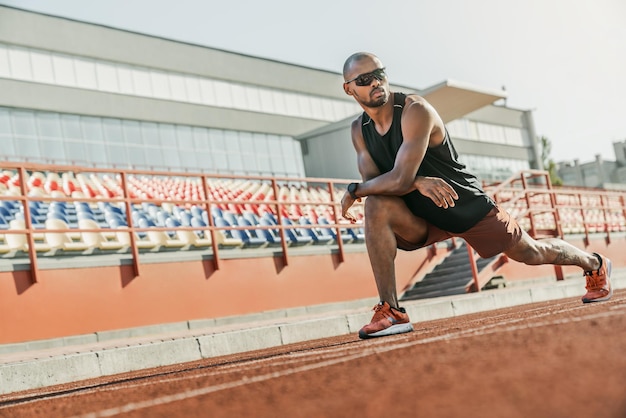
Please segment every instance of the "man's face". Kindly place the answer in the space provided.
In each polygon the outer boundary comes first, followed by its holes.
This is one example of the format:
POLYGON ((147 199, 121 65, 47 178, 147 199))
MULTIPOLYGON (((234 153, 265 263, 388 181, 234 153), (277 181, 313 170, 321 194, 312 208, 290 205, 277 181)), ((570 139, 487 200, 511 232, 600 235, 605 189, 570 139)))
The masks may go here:
POLYGON ((381 62, 377 58, 367 58, 357 61, 352 65, 344 83, 344 90, 348 95, 352 95, 358 103, 365 107, 375 108, 384 105, 389 99, 390 94, 388 80, 381 62))

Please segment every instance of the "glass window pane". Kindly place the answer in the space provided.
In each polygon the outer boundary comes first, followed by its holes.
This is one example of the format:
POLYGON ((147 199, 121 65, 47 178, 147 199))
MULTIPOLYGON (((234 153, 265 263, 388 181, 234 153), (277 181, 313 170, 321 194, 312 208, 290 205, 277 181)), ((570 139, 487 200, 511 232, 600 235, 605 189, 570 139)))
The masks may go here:
POLYGON ((41 161, 41 153, 39 149, 39 141, 37 138, 27 137, 19 137, 19 136, 15 138, 15 147, 16 155, 28 161, 41 161))
POLYGON ((56 83, 62 85, 72 86, 76 85, 76 81, 74 68, 73 61, 69 58, 64 56, 52 54, 52 59, 56 83))
POLYGON ((39 148, 39 143, 38 139, 31 137, 21 137, 17 136, 15 141, 16 149, 16 154, 21 157, 33 161, 33 160, 37 161, 41 155, 39 148))
POLYGON ((93 61, 81 58, 75 58, 74 62, 76 74, 76 78, 77 86, 80 87, 90 89, 97 89, 96 73, 95 64, 93 61))
POLYGON ((235 84, 232 84, 230 88, 232 99, 232 107, 240 109, 250 109, 248 104, 245 90, 243 86, 235 84))
POLYGON ((104 142, 100 141, 85 141, 85 150, 87 159, 93 164, 97 166, 101 166, 108 165, 107 152, 104 142))
POLYGON ((152 91, 149 74, 145 71, 138 69, 132 69, 132 77, 134 88, 135 94, 144 96, 152 97, 152 91))
POLYGON ((133 82, 132 77, 132 73, 130 67, 120 65, 117 68, 117 72, 119 87, 119 92, 126 94, 134 94, 133 82))
POLYGON ((143 145, 142 137, 141 132, 140 125, 138 121, 134 121, 124 120, 122 123, 122 127, 124 132, 125 140, 127 144, 143 145))
POLYGON ((243 169, 243 163, 242 158, 241 149, 238 138, 238 133, 234 131, 225 131, 224 134, 226 149, 227 149, 228 167, 230 170, 237 171, 243 169))
POLYGON ((284 93, 284 97, 286 110, 285 113, 289 115, 296 116, 303 116, 299 109, 298 100, 297 96, 293 94, 289 93, 284 93))
POLYGON ((191 149, 191 150, 195 149, 194 144, 191 127, 183 126, 176 126, 177 143, 179 148, 187 149, 191 149))
POLYGON ((42 112, 38 112, 36 115, 38 126, 39 137, 43 137, 62 138, 63 136, 61 124, 58 114, 54 113, 42 112))
POLYGON ((241 150, 241 155, 246 172, 257 172, 258 169, 257 164, 256 157, 254 153, 254 149, 253 134, 249 132, 239 132, 239 142, 241 150))
POLYGON ((138 168, 146 168, 145 157, 143 147, 135 145, 128 145, 129 158, 129 162, 133 167, 138 168))
POLYGON ((299 114, 303 117, 310 118, 312 115, 312 108, 309 96, 299 95, 297 96, 299 108, 301 113, 299 114))
POLYGON ((278 113, 274 104, 274 94, 270 91, 266 89, 260 88, 259 89, 260 107, 261 111, 269 113, 278 113))
POLYGON ((323 120, 327 120, 327 118, 325 114, 324 107, 325 107, 320 98, 314 97, 310 97, 309 99, 311 106, 311 114, 310 114, 312 118, 323 120))
POLYGON ((110 144, 123 143, 123 134, 120 121, 115 119, 111 119, 105 118, 103 121, 103 131, 106 144, 110 144))
POLYGON ((0 108, 0 134, 8 134, 12 133, 11 120, 10 113, 8 109, 4 108, 0 108))
POLYGON ((194 146, 196 150, 203 151, 209 149, 209 140, 208 133, 209 135, 208 129, 204 128, 194 127, 193 130, 194 146))
POLYGON ((85 149, 82 140, 66 140, 65 147, 67 158, 70 163, 74 163, 85 164, 87 159, 85 149))
POLYGON ((245 90, 247 97, 248 108, 253 111, 262 111, 263 109, 261 104, 260 93, 258 88, 250 86, 246 86, 245 90))
POLYGON ((115 66, 100 62, 96 62, 96 74, 98 83, 98 87, 100 90, 112 92, 118 92, 119 90, 117 78, 117 72, 115 66))
POLYGON ((37 135, 36 130, 36 124, 33 112, 19 111, 12 111, 13 130, 15 135, 20 136, 27 135, 35 137, 37 135))
POLYGON ((233 107, 233 101, 232 99, 230 85, 224 82, 218 81, 213 81, 214 88, 216 101, 218 105, 226 107, 233 107))
POLYGON ((54 75, 52 65, 52 60, 49 53, 32 51, 30 55, 33 68, 33 80, 44 83, 54 83, 54 75))
POLYGON ((286 115, 288 114, 285 93, 283 92, 277 91, 273 91, 272 94, 272 99, 274 106, 275 112, 278 114, 286 115))
POLYGON ((171 98, 168 80, 168 76, 164 73, 155 71, 151 71, 150 76, 153 92, 154 97, 165 99, 169 99, 171 98))
POLYGON ((67 164, 67 160, 65 156, 63 144, 63 140, 59 138, 54 139, 50 138, 43 138, 39 140, 42 155, 49 159, 52 162, 56 163, 67 164))
POLYGON ((209 105, 216 105, 217 101, 215 95, 214 83, 209 80, 200 79, 200 90, 202 98, 202 103, 209 105))
POLYGON ((29 52, 25 49, 17 47, 10 47, 9 52, 9 58, 11 66, 11 72, 13 77, 18 79, 32 80, 32 72, 30 60, 30 56, 29 52))
POLYGON ((178 75, 170 74, 168 76, 171 91, 172 99, 182 101, 187 101, 187 96, 185 88, 185 83, 184 78, 178 75))
POLYGON ((209 129, 209 137, 212 160, 214 163, 214 169, 219 171, 224 170, 228 168, 228 163, 226 154, 225 150, 225 146, 224 131, 217 129, 209 129))
POLYGON ((63 134, 64 138, 82 139, 82 133, 80 124, 80 120, 79 116, 73 115, 68 115, 64 114, 60 116, 63 129, 63 134))
POLYGON ((189 76, 184 77, 185 83, 186 92, 187 92, 188 101, 192 103, 202 103, 202 99, 201 92, 200 83, 197 77, 189 76))
POLYGON ((87 140, 92 140, 103 141, 102 120, 96 117, 91 117, 81 116, 80 119, 83 137, 87 140))
POLYGON ((112 145, 108 145, 106 149, 109 162, 114 166, 119 167, 129 167, 129 163, 128 159, 126 146, 122 145, 114 144, 110 144, 112 145))
POLYGON ((159 135, 158 126, 156 123, 148 122, 142 122, 141 125, 142 136, 144 144, 149 146, 153 146, 160 147, 159 135))
POLYGON ((11 77, 11 72, 8 54, 7 46, 3 44, 0 44, 0 77, 11 77))
POLYGON ((146 166, 155 169, 159 169, 163 168, 163 155, 159 138, 159 131, 156 123, 141 123, 141 130, 144 144, 144 153, 146 157, 146 166))
POLYGON ((175 127, 174 125, 166 124, 159 124, 159 136, 162 149, 164 156, 164 166, 171 168, 180 168, 180 159, 177 146, 175 127))

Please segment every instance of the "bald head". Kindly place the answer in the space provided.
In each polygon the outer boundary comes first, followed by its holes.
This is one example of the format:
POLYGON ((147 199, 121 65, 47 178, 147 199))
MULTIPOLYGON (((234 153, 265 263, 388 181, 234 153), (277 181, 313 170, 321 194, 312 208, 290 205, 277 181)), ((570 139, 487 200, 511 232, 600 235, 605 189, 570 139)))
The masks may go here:
POLYGON ((343 68, 343 72, 344 80, 348 80, 353 77, 351 77, 353 69, 356 65, 361 64, 367 62, 376 62, 378 67, 383 67, 382 63, 379 58, 375 55, 371 53, 365 52, 357 52, 348 57, 345 62, 343 68))

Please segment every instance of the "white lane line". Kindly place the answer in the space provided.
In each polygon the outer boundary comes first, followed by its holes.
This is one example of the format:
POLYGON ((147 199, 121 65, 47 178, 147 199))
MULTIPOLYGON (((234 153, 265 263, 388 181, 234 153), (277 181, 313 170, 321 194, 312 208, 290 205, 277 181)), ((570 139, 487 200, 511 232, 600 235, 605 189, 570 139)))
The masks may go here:
MULTIPOLYGON (((528 323, 520 325, 513 325, 502 329, 502 324, 492 324, 477 328, 414 341, 410 341, 382 346, 369 346, 361 352, 350 355, 284 370, 251 377, 244 377, 235 381, 177 393, 139 402, 134 402, 120 406, 73 417, 71 418, 95 418, 108 417, 123 413, 154 407, 205 395, 216 392, 256 383, 339 364, 376 354, 381 354, 391 351, 435 342, 507 332, 536 328, 553 325, 558 325, 620 315, 623 313, 616 310, 610 312, 602 312, 579 317, 558 319, 551 321, 528 323)), ((553 315, 552 312, 541 316, 553 315)))

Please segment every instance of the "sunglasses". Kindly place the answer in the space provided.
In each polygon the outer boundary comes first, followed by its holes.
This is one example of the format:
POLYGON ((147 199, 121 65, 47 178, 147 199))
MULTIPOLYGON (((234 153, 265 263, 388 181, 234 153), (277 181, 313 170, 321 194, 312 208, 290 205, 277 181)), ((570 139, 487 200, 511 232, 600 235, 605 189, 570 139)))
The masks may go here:
POLYGON ((352 79, 344 82, 347 84, 354 81, 357 86, 366 86, 371 84, 374 79, 381 81, 386 77, 385 68, 379 68, 369 73, 362 74, 352 79))

